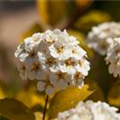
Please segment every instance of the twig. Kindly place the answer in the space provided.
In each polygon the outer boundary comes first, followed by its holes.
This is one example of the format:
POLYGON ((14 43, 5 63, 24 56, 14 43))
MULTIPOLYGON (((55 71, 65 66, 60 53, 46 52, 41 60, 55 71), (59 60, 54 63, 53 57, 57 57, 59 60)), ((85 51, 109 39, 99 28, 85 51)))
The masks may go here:
POLYGON ((49 97, 48 94, 45 99, 45 104, 43 112, 43 116, 42 120, 45 120, 46 113, 47 109, 47 105, 49 97))

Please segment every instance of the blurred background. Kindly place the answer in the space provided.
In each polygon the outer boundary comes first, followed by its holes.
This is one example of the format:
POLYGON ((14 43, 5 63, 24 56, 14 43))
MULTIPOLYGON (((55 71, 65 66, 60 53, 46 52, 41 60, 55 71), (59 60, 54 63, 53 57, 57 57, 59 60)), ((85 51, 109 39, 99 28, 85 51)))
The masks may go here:
MULTIPOLYGON (((20 1, 14 0, 16 1, 0 1, 0 80, 9 86, 11 84, 12 86, 18 84, 20 85, 21 83, 18 73, 16 69, 16 65, 14 57, 14 52, 17 46, 20 42, 20 38, 25 31, 29 29, 30 26, 39 21, 39 18, 36 6, 36 2, 34 1, 20 1)), ((12 88, 14 88, 13 86, 12 88)))
MULTIPOLYGON (((0 87, 1 87, 6 91, 7 91, 9 96, 14 96, 18 91, 22 89, 24 85, 24 81, 20 80, 19 74, 16 67, 16 61, 14 55, 14 53, 18 44, 26 37, 31 35, 36 32, 42 32, 46 30, 47 29, 52 29, 57 28, 62 29, 60 30, 66 29, 72 34, 83 40, 82 42, 83 42, 82 46, 88 51, 90 56, 92 56, 91 50, 89 50, 86 46, 84 42, 87 34, 91 29, 91 27, 107 21, 115 21, 119 22, 120 20, 120 1, 107 1, 109 0, 104 1, 100 1, 96 0, 97 1, 89 0, 39 0, 35 1, 31 0, 23 1, 25 0, 19 1, 21 0, 8 0, 10 1, 4 0, 0 0, 0 80, 1 82, 0 87)), ((107 68, 104 69, 107 71, 103 71, 103 76, 94 75, 95 79, 99 78, 98 82, 101 86, 106 82, 101 82, 102 77, 106 76, 104 79, 108 77, 107 68)), ((120 101, 117 101, 117 105, 120 106, 120 101)), ((120 94, 117 94, 117 98, 119 96, 120 98, 120 94)), ((104 90, 106 90, 106 87, 103 87, 104 90)), ((93 71, 97 71, 93 69, 92 71, 94 73, 93 71)), ((97 68, 98 70, 98 65, 97 68)))

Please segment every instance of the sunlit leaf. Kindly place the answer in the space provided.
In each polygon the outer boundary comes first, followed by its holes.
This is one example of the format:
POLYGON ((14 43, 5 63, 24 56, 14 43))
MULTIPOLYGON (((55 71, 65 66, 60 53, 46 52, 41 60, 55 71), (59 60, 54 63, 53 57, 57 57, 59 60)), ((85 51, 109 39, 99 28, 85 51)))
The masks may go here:
POLYGON ((5 93, 4 92, 0 86, 0 99, 2 99, 6 97, 5 93))
MULTIPOLYGON (((2 116, 11 120, 35 120, 35 116, 34 115, 29 108, 28 108, 23 104, 21 102, 11 98, 7 98, 0 100, 0 112, 1 116, 2 116)), ((26 98, 27 100, 27 97, 26 98)))
POLYGON ((87 85, 84 86, 80 89, 76 87, 72 87, 68 88, 65 90, 63 90, 57 93, 56 94, 51 101, 50 105, 49 114, 50 119, 52 119, 56 117, 58 113, 71 108, 75 106, 79 101, 83 101, 84 100, 93 93, 95 89, 93 90, 89 90, 89 85, 85 84, 87 85))
POLYGON ((42 115, 43 117, 42 113, 38 112, 33 113, 35 114, 35 118, 37 119, 34 120, 42 120, 42 115))
POLYGON ((79 40, 80 44, 80 45, 84 50, 85 48, 86 53, 87 51, 88 56, 92 58, 93 56, 93 50, 89 48, 85 41, 85 37, 84 34, 79 31, 72 30, 68 30, 69 34, 74 36, 79 40))
POLYGON ((67 5, 67 1, 65 0, 37 0, 37 5, 40 16, 40 17, 42 20, 42 22, 52 25, 56 25, 58 23, 62 20, 63 20, 64 17, 66 17, 67 7, 68 9, 67 5))
POLYGON ((98 25, 99 24, 103 22, 105 22, 111 20, 111 18, 109 14, 101 11, 98 11, 94 10, 96 11, 91 11, 88 13, 79 18, 77 22, 76 22, 74 26, 76 26, 74 27, 82 31, 86 32, 90 30, 92 26, 98 25))
POLYGON ((108 100, 109 104, 113 105, 117 107, 120 107, 120 82, 117 82, 114 84, 113 85, 109 92, 108 96, 108 100))
POLYGON ((16 98, 16 99, 20 101, 30 108, 34 107, 34 106, 38 105, 42 107, 44 106, 44 98, 41 94, 40 96, 33 87, 28 88, 30 89, 20 91, 17 95, 16 98), (27 100, 26 98, 27 95, 27 100))
POLYGON ((91 95, 86 99, 88 100, 93 100, 94 102, 101 101, 105 101, 104 94, 102 90, 96 82, 92 80, 89 79, 85 80, 86 85, 87 84, 90 84, 92 89, 96 89, 96 91, 91 95))
POLYGON ((32 26, 24 32, 21 36, 20 40, 22 41, 26 38, 34 34, 34 33, 41 32, 45 29, 41 28, 43 27, 38 24, 35 24, 32 26))
MULTIPOLYGON (((35 113, 35 117, 36 119, 34 120, 42 120, 43 114, 40 112, 35 112, 34 115, 35 113)), ((45 120, 48 120, 48 115, 46 113, 45 120)))

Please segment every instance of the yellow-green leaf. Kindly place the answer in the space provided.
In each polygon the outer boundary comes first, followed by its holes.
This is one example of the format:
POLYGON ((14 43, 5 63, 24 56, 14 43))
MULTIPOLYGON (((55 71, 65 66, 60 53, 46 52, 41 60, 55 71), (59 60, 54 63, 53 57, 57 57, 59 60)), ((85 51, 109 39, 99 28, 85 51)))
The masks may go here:
POLYGON ((74 27, 84 32, 88 32, 91 28, 92 27, 101 23, 104 22, 111 20, 111 18, 109 14, 101 11, 99 11, 93 10, 95 11, 91 11, 78 19, 78 20, 75 24, 74 26, 76 26, 74 27))
MULTIPOLYGON (((40 112, 35 112, 34 115, 35 113, 35 117, 36 119, 34 120, 42 120, 43 114, 40 112)), ((48 120, 48 114, 46 114, 45 119, 46 120, 48 120)))
POLYGON ((109 104, 113 105, 117 107, 120 107, 120 82, 117 82, 114 84, 113 85, 109 92, 108 96, 108 100, 109 104))
POLYGON ((79 40, 80 44, 81 47, 86 50, 87 53, 90 58, 94 57, 93 56, 93 50, 89 48, 85 41, 85 37, 84 34, 79 31, 72 30, 68 30, 69 34, 74 36, 79 40))
POLYGON ((11 98, 7 98, 0 100, 0 112, 1 116, 2 116, 11 120, 35 120, 35 116, 34 115, 29 108, 28 108, 22 103, 21 102, 11 98))
POLYGON ((91 89, 96 89, 96 91, 86 99, 89 100, 93 100, 94 102, 101 101, 105 101, 104 93, 103 92, 99 85, 94 81, 89 79, 85 80, 86 85, 87 84, 90 84, 91 88, 90 86, 91 89))
POLYGON ((43 115, 42 114, 41 112, 36 112, 35 113, 34 112, 35 116, 36 119, 34 120, 42 120, 43 115))
POLYGON ((44 30, 43 27, 38 24, 35 24, 33 25, 28 29, 21 35, 20 41, 22 41, 26 38, 34 34, 34 33, 41 32, 44 30))
POLYGON ((23 90, 17 93, 19 94, 16 95, 16 99, 20 101, 30 108, 35 107, 37 105, 38 105, 42 107, 44 106, 44 98, 41 94, 40 96, 33 87, 29 87, 27 90, 23 90), (27 95, 27 100, 26 98, 27 95))
POLYGON ((51 119, 56 118, 57 114, 60 112, 64 111, 73 107, 80 101, 83 101, 84 100, 94 92, 94 90, 89 90, 89 85, 85 84, 87 85, 85 85, 80 89, 77 87, 70 87, 65 90, 63 90, 55 94, 55 95, 51 101, 50 105, 49 114, 49 118, 51 119))
POLYGON ((2 88, 0 86, 0 99, 2 99, 6 97, 6 96, 2 88))
POLYGON ((62 21, 65 16, 66 18, 66 13, 68 8, 67 5, 67 1, 65 0, 37 0, 37 5, 40 16, 40 19, 41 17, 43 23, 49 24, 52 25, 52 26, 57 24, 62 21))

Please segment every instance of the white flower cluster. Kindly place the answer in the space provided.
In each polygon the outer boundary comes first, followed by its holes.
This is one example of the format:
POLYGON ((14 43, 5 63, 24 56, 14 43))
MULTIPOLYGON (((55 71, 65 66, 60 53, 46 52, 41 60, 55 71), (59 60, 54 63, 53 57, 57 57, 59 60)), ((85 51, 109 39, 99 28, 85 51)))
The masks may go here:
POLYGON ((75 86, 76 85, 80 87, 82 87, 84 77, 88 75, 88 71, 90 70, 90 65, 88 61, 86 59, 87 56, 85 51, 79 46, 79 43, 75 37, 71 36, 69 36, 67 32, 64 30, 63 32, 57 29, 53 31, 49 30, 43 33, 37 33, 28 38, 24 40, 24 42, 19 45, 15 53, 15 57, 18 58, 19 63, 18 65, 18 69, 20 72, 20 76, 24 79, 35 80, 33 79, 38 80, 37 87, 39 91, 45 91, 48 95, 52 94, 57 88, 59 90, 64 89, 71 85, 71 86, 75 86))
POLYGON ((102 55, 106 55, 107 50, 109 47, 109 43, 108 39, 111 38, 113 38, 120 37, 120 23, 112 22, 105 22, 107 23, 103 23, 97 26, 92 28, 92 31, 89 32, 87 38, 88 45, 92 48, 97 52, 102 55))
POLYGON ((117 111, 118 109, 114 107, 110 107, 107 103, 101 102, 100 101, 95 103, 92 101, 86 101, 88 102, 83 103, 85 102, 79 102, 79 103, 76 107, 64 112, 59 113, 56 120, 120 120, 120 114, 117 113, 117 111))
POLYGON ((105 59, 107 64, 109 64, 109 73, 113 74, 115 78, 116 77, 119 76, 120 78, 120 38, 115 38, 110 41, 114 41, 113 42, 108 49, 107 53, 107 57, 105 59))

